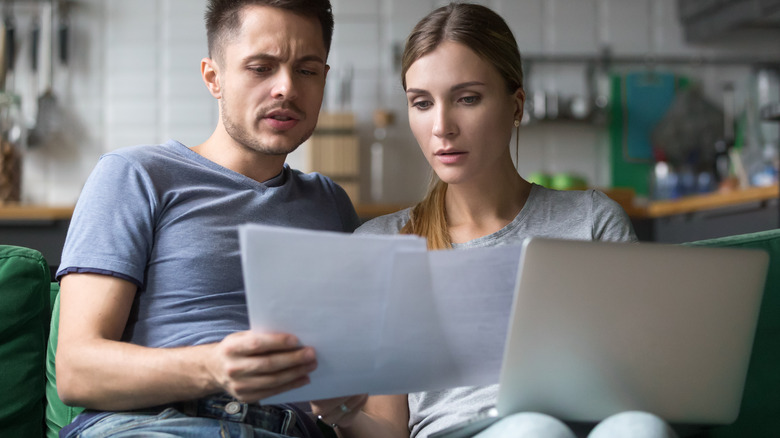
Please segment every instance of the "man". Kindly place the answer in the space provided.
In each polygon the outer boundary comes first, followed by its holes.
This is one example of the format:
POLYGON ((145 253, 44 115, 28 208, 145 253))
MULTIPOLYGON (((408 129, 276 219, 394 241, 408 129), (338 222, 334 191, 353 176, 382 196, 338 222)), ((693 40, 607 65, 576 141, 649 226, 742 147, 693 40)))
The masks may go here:
POLYGON ((333 22, 329 0, 210 0, 206 16, 210 55, 201 62, 201 75, 211 94, 218 100, 220 118, 212 137, 191 149, 177 142, 126 148, 104 155, 89 178, 77 203, 57 276, 61 279, 61 308, 57 365, 58 393, 65 403, 88 408, 60 435, 88 437, 120 432, 130 435, 166 432, 175 436, 266 435, 308 437, 317 433, 312 420, 291 406, 260 406, 256 401, 305 384, 317 361, 312 347, 302 347, 292 334, 249 332, 240 261, 237 226, 248 222, 350 232, 358 225, 358 218, 344 191, 324 176, 302 174, 284 165, 285 157, 313 133, 323 96, 333 22))

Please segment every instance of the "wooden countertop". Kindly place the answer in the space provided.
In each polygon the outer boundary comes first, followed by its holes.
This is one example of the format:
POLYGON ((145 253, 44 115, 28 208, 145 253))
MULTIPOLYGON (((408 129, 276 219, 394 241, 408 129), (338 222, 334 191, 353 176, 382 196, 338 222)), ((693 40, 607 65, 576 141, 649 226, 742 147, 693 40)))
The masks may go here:
MULTIPOLYGON (((75 207, 63 206, 56 207, 50 206, 10 204, 8 205, 0 205, 0 220, 69 220, 75 207)), ((395 212, 408 207, 408 205, 396 204, 360 204, 356 206, 356 211, 361 218, 371 218, 395 212)))
MULTIPOLYGON (((769 187, 754 187, 729 191, 690 196, 674 200, 656 201, 649 202, 645 205, 637 205, 632 193, 622 190, 604 190, 606 194, 617 201, 633 219, 655 218, 695 212, 754 202, 760 202, 775 198, 780 198, 780 189, 777 185, 769 187)), ((0 220, 69 220, 73 212, 73 206, 56 206, 22 205, 15 204, 11 205, 0 205, 0 220)), ((364 219, 371 218, 398 211, 409 206, 401 204, 357 204, 356 209, 359 216, 364 219)))
POLYGON ((768 187, 754 187, 689 196, 672 200, 652 201, 644 205, 637 205, 635 201, 627 199, 624 195, 619 194, 615 196, 607 190, 607 194, 621 204, 630 217, 637 219, 649 219, 714 209, 743 204, 780 198, 780 188, 776 185, 768 187))
POLYGON ((0 220, 69 220, 73 214, 74 207, 70 206, 49 206, 31 205, 9 204, 7 205, 0 205, 0 220))

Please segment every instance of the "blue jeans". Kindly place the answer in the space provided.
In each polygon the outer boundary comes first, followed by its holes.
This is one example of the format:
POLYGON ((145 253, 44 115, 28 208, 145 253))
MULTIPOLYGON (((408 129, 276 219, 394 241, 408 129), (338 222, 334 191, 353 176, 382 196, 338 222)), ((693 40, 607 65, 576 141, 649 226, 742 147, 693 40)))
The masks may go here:
POLYGON ((98 415, 62 435, 67 438, 140 437, 220 437, 243 438, 247 437, 270 438, 320 438, 319 432, 309 418, 300 418, 306 414, 291 408, 239 403, 227 397, 220 396, 192 402, 181 403, 146 411, 121 412, 98 415))

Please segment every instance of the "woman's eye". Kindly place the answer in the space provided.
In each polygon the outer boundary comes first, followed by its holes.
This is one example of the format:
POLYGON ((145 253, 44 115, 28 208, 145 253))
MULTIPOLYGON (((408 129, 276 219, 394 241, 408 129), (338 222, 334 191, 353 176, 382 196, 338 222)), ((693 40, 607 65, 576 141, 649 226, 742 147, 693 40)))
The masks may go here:
POLYGON ((412 106, 418 109, 423 110, 430 108, 431 102, 427 101, 416 101, 412 103, 412 106))
POLYGON ((473 105, 479 103, 481 97, 477 96, 464 96, 459 100, 465 104, 469 105, 473 105))

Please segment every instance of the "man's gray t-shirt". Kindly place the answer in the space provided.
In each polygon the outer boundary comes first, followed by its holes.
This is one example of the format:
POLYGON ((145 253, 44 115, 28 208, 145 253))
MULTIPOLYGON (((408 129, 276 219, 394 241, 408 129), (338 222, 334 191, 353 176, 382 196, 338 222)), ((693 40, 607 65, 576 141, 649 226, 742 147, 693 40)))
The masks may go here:
POLYGON ((165 144, 128 147, 103 155, 82 190, 67 235, 58 276, 73 272, 97 272, 129 280, 139 286, 122 340, 149 347, 178 347, 218 342, 231 333, 249 328, 240 257, 237 225, 255 223, 321 230, 351 232, 360 222, 345 192, 328 178, 318 174, 304 174, 286 166, 278 176, 261 183, 210 161, 178 142, 169 141, 165 144))
MULTIPOLYGON (((497 232, 464 243, 452 244, 454 249, 498 246, 522 243, 525 238, 533 236, 582 240, 623 241, 637 241, 631 223, 623 208, 602 193, 594 190, 582 191, 556 191, 533 184, 526 203, 513 221, 497 232)), ((498 385, 480 387, 468 387, 409 394, 408 398, 410 413, 409 427, 412 438, 424 438, 430 434, 471 418, 484 408, 492 406, 496 403, 498 385)), ((410 208, 399 212, 377 218, 362 225, 354 232, 362 234, 397 234, 409 219, 410 208)))

